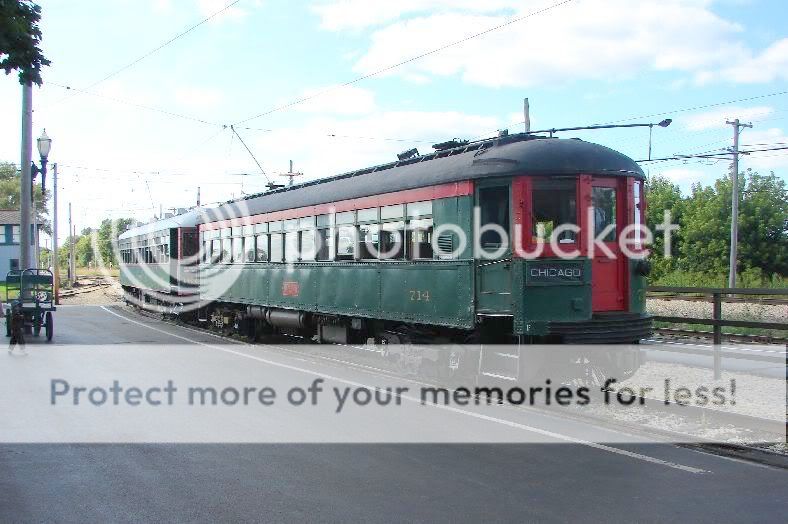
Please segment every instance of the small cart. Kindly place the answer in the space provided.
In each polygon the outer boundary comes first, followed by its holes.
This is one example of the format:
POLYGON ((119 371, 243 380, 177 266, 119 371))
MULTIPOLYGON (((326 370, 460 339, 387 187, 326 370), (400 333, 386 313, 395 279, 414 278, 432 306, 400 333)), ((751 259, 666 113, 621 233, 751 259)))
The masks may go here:
POLYGON ((24 319, 24 333, 39 336, 43 326, 47 340, 51 342, 54 332, 53 313, 56 309, 54 302, 54 280, 52 272, 47 269, 30 268, 23 270, 13 270, 8 273, 6 279, 6 301, 9 305, 5 313, 6 321, 6 336, 12 336, 12 315, 16 309, 24 319))

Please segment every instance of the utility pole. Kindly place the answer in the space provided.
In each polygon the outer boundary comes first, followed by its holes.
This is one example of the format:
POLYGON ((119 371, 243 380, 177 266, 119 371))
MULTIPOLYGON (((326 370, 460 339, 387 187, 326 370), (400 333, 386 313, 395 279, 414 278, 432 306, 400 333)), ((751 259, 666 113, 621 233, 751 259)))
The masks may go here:
POLYGON ((60 281, 59 264, 58 241, 58 198, 57 200, 58 182, 57 178, 58 170, 57 162, 53 166, 53 235, 52 250, 53 278, 54 296, 55 304, 59 306, 59 291, 60 281))
POLYGON ((529 100, 528 98, 524 98, 524 123, 525 127, 524 132, 529 134, 530 130, 530 119, 529 100))
POLYGON ((69 281, 72 286, 76 279, 75 276, 74 251, 75 233, 73 228, 72 219, 72 213, 71 204, 69 201, 68 213, 69 231, 70 235, 69 248, 69 281))
POLYGON ((200 207, 201 203, 200 186, 198 186, 197 189, 197 200, 196 204, 198 208, 200 207))
POLYGON ((21 170, 20 193, 20 269, 23 270, 31 267, 30 252, 32 186, 31 170, 32 162, 32 84, 28 83, 22 86, 21 170))
POLYGON ((729 288, 736 288, 736 282, 737 257, 738 239, 738 224, 739 192, 738 173, 739 175, 739 139, 741 128, 752 128, 752 124, 741 124, 738 118, 733 121, 726 121, 726 124, 733 126, 734 133, 733 138, 733 147, 731 151, 733 155, 733 159, 731 169, 732 193, 732 209, 730 239, 729 282, 729 288))

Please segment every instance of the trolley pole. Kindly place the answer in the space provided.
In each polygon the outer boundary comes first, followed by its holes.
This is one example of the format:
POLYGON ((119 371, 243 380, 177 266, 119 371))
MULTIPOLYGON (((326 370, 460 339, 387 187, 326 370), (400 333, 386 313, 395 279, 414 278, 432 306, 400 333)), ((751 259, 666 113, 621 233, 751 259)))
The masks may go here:
POLYGON ((59 289, 60 281, 59 264, 58 241, 58 197, 57 199, 58 183, 57 177, 58 171, 57 163, 53 163, 53 234, 52 251, 53 277, 54 297, 55 305, 59 305, 59 289))
POLYGON ((20 269, 24 270, 31 267, 30 249, 32 184, 31 172, 32 160, 32 84, 28 83, 22 86, 22 115, 21 138, 21 170, 20 193, 20 269))
POLYGON ((739 167, 739 139, 741 128, 752 128, 752 124, 741 124, 738 118, 733 121, 726 121, 726 124, 733 126, 734 133, 733 138, 733 146, 732 150, 733 158, 731 169, 732 193, 732 214, 731 219, 730 242, 729 279, 729 288, 736 288, 737 252, 738 245, 739 185, 738 181, 739 167))

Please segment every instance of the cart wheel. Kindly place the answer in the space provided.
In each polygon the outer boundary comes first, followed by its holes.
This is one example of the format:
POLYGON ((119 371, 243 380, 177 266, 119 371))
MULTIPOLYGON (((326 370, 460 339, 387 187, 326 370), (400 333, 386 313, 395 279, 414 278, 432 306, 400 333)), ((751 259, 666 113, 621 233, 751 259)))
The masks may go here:
POLYGON ((47 341, 51 341, 53 336, 54 331, 53 318, 52 312, 47 312, 45 316, 45 330, 47 341))

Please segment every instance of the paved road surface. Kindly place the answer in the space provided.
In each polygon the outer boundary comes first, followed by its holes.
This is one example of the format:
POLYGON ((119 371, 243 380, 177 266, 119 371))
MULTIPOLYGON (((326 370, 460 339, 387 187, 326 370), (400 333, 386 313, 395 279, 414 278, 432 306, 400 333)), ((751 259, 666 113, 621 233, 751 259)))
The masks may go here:
MULTIPOLYGON (((602 520, 615 522, 650 521, 783 521, 788 501, 785 471, 669 445, 637 444, 602 446, 558 443, 517 445, 437 445, 153 444, 0 444, 0 522, 37 521, 102 522, 113 521, 349 521, 533 521, 602 520)), ((123 309, 73 306, 58 310, 56 336, 61 343, 98 344, 115 343, 116 352, 133 343, 160 344, 193 341, 215 344, 215 337, 138 316, 123 309)), ((284 365, 318 370, 330 364, 302 359, 273 349, 258 347, 220 355, 228 365, 238 359, 240 367, 262 372, 272 365, 248 355, 263 355, 285 375, 284 365)), ((217 356, 207 351, 190 353, 188 366, 214 366, 217 356)), ((331 366, 328 372, 345 380, 363 380, 362 372, 331 366)), ((187 366, 187 362, 165 362, 177 353, 162 352, 150 366, 187 366)), ((475 424, 462 414, 441 413, 447 424, 475 424)), ((538 429, 550 425, 548 418, 530 417, 527 422, 538 429)), ((30 345, 31 358, 47 346, 30 345)))

